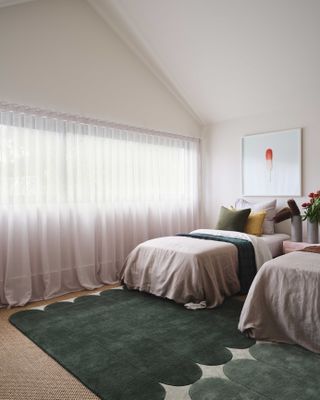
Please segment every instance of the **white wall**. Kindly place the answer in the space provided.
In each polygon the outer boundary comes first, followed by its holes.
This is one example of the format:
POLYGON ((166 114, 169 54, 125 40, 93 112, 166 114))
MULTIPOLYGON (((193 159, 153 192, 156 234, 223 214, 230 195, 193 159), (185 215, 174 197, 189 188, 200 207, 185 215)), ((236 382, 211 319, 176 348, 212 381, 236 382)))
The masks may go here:
POLYGON ((196 136, 200 134, 199 125, 175 97, 129 49, 84 0, 42 0, 14 6, 0 8, 0 100, 18 103, 99 118, 121 123, 196 136))
MULTIPOLYGON (((289 112, 281 112, 226 121, 207 127, 203 145, 204 167, 204 180, 203 189, 204 201, 203 224, 208 227, 216 225, 220 206, 233 204, 236 198, 241 197, 241 137, 250 134, 299 127, 303 128, 302 139, 302 193, 305 197, 309 192, 320 189, 320 159, 319 155, 320 145, 320 122, 318 110, 300 110, 289 112)), ((296 198, 297 204, 301 205, 303 198, 296 198)), ((288 197, 279 198, 280 202, 285 203, 288 197)), ((262 198, 248 198, 248 200, 261 200, 262 198)))

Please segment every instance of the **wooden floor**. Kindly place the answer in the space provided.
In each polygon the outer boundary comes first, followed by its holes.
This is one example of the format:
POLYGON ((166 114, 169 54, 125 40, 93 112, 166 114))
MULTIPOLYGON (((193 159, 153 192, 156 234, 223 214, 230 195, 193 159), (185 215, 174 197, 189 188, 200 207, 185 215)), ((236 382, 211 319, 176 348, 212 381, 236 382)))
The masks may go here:
POLYGON ((0 309, 0 400, 93 400, 98 398, 62 367, 8 322, 9 316, 18 311, 52 303, 66 299, 80 296, 110 288, 112 286, 105 286, 93 291, 84 291, 73 293, 45 301, 31 303, 27 306, 23 307, 9 309, 0 309))

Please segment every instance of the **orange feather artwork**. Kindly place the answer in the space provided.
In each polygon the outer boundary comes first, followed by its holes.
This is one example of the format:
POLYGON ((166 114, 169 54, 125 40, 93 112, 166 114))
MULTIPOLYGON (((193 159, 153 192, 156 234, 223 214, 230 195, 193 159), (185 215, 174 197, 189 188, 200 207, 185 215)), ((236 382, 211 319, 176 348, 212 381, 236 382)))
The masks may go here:
POLYGON ((266 153, 265 151, 266 167, 269 177, 269 181, 271 182, 272 165, 273 161, 273 152, 271 148, 267 148, 266 153))

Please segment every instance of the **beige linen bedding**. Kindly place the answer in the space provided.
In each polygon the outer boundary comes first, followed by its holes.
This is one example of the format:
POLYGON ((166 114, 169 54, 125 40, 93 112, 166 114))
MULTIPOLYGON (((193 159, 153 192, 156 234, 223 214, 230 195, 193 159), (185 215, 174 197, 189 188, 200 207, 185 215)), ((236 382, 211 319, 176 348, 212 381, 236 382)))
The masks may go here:
POLYGON ((154 239, 143 243, 131 252, 125 263, 123 274, 123 280, 128 288, 137 289, 174 300, 179 303, 198 302, 205 300, 208 307, 214 307, 222 303, 225 297, 239 292, 240 286, 237 274, 237 249, 233 244, 174 236, 154 239))
MULTIPOLYGON (((189 302, 199 303, 205 301, 207 307, 214 307, 222 303, 225 297, 240 292, 240 283, 238 277, 238 250, 233 244, 229 243, 178 236, 171 236, 149 240, 136 247, 128 256, 121 273, 122 280, 128 288, 147 292, 159 296, 171 299, 179 303, 185 304, 189 302)), ((244 238, 251 241, 255 249, 257 267, 272 256, 262 238, 258 244, 258 239, 252 238, 248 235, 242 233, 212 230, 198 230, 191 233, 202 233, 244 238)))
POLYGON ((296 251, 269 261, 262 266, 255 277, 242 310, 239 323, 239 330, 247 332, 250 337, 262 340, 267 340, 298 344, 312 351, 320 353, 320 254, 296 251))

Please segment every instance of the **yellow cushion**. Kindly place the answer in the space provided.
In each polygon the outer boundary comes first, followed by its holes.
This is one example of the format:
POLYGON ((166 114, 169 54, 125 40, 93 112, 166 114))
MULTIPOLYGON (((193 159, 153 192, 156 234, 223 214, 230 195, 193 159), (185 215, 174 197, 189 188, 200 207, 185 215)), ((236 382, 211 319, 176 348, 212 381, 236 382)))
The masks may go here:
POLYGON ((262 232, 262 226, 266 215, 266 211, 261 211, 257 212, 251 212, 246 223, 244 230, 245 233, 254 235, 259 236, 261 236, 262 232))

